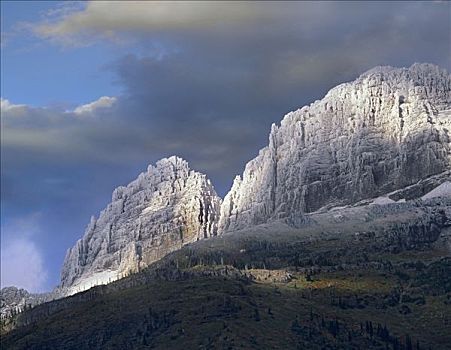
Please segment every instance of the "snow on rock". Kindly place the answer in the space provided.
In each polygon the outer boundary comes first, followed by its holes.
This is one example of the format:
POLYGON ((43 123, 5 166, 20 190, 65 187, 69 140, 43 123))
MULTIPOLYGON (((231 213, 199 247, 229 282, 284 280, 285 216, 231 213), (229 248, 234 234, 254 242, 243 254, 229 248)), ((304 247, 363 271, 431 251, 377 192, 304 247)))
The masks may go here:
POLYGON ((118 187, 112 194, 112 201, 100 214, 98 218, 92 217, 83 237, 67 253, 62 270, 60 292, 66 295, 115 280, 131 272, 135 272, 188 243, 216 235, 221 200, 217 195, 210 181, 203 174, 190 170, 187 162, 180 158, 173 156, 159 161, 127 186, 118 187))
POLYGON ((0 290, 0 320, 2 320, 10 317, 11 315, 19 313, 26 309, 51 300, 56 297, 51 293, 30 293, 24 289, 10 286, 12 287, 5 287, 0 290))
POLYGON ((106 271, 101 271, 86 275, 81 278, 77 279, 71 286, 66 289, 64 294, 67 296, 89 289, 94 286, 100 285, 104 285, 112 282, 120 278, 120 274, 116 271, 108 270, 104 270, 106 271))
POLYGON ((371 205, 383 205, 393 203, 395 203, 395 201, 387 197, 382 196, 373 200, 370 204, 371 205))
POLYGON ((231 189, 224 199, 221 209, 220 230, 231 231, 277 219, 286 218, 299 223, 303 221, 303 213, 312 212, 325 206, 336 206, 354 203, 367 198, 373 198, 416 183, 421 180, 450 169, 451 161, 450 131, 451 127, 451 76, 444 70, 432 64, 415 64, 408 68, 377 67, 363 74, 353 82, 342 84, 330 90, 323 99, 286 115, 279 126, 273 125, 269 137, 269 145, 261 150, 258 155, 246 165, 243 175, 235 178, 231 189))
POLYGON ((429 199, 437 197, 451 197, 451 183, 450 181, 446 181, 434 189, 423 196, 422 197, 423 200, 429 199))

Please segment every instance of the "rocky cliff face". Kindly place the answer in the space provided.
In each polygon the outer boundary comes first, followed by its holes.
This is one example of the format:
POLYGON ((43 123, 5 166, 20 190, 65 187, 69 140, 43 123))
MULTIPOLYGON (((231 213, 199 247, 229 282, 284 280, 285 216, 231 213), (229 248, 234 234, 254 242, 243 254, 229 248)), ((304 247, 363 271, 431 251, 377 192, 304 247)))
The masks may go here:
MULTIPOLYGON (((269 145, 260 151, 258 156, 247 164, 242 177, 237 176, 221 207, 220 231, 230 231, 266 222, 272 219, 287 218, 296 223, 302 222, 302 213, 315 211, 323 207, 350 204, 366 198, 373 198, 419 182, 433 175, 442 174, 437 177, 440 181, 449 176, 451 164, 450 132, 451 128, 451 76, 444 70, 429 64, 415 64, 409 68, 377 67, 363 74, 354 82, 342 84, 334 88, 321 100, 286 115, 279 126, 273 125, 269 138, 269 145)), ((421 196, 421 186, 417 186, 415 196, 421 196)))
POLYGON ((12 315, 22 312, 35 306, 54 299, 57 296, 50 293, 30 293, 24 289, 13 287, 5 287, 0 290, 0 320, 7 318, 12 315))
POLYGON ((216 235, 221 201, 207 177, 190 169, 187 162, 177 157, 171 157, 157 162, 155 167, 151 166, 135 180, 125 187, 119 187, 113 192, 112 201, 100 214, 98 218, 92 218, 83 237, 67 253, 62 270, 60 292, 67 295, 89 288, 94 285, 113 281, 131 272, 137 271, 185 244, 216 235))

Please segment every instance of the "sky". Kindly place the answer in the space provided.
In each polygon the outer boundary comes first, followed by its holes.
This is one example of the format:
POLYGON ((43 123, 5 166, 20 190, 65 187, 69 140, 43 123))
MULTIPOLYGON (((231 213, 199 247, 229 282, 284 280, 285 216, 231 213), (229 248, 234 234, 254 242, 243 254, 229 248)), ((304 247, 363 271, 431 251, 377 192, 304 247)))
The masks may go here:
POLYGON ((451 4, 446 1, 411 2, 165 2, 147 1, 137 2, 1 1, 1 287, 13 285, 35 292, 50 290, 58 284, 65 253, 82 235, 91 215, 97 215, 109 202, 114 188, 128 183, 158 159, 175 154, 188 160, 192 168, 207 174, 222 197, 227 192, 235 175, 242 173, 245 165, 266 144, 271 124, 280 122, 284 114, 320 99, 335 85, 356 79, 360 74, 377 65, 408 66, 416 62, 430 62, 450 70, 450 42, 451 4))

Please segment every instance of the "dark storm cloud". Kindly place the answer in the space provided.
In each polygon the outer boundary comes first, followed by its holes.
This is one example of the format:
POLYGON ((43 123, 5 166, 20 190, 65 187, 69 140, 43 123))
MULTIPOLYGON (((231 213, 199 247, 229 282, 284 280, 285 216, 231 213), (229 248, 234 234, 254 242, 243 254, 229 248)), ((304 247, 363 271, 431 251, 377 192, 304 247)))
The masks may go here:
POLYGON ((140 125, 146 125, 149 137, 154 143, 170 145, 170 151, 185 156, 197 168, 208 173, 223 194, 234 174, 241 172, 246 160, 257 153, 258 148, 266 144, 271 122, 279 122, 283 114, 322 97, 328 89, 341 82, 353 79, 366 70, 376 65, 408 66, 416 61, 428 61, 448 67, 449 31, 447 4, 403 3, 344 3, 311 4, 293 3, 293 11, 284 11, 282 16, 275 16, 257 26, 240 23, 232 27, 185 33, 171 33, 159 38, 162 43, 175 43, 177 50, 163 57, 127 55, 109 67, 117 73, 119 83, 126 89, 119 105, 120 113, 140 125))
POLYGON ((240 5, 241 15, 236 17, 237 6, 223 2, 220 7, 199 3, 197 13, 189 7, 163 3, 123 7, 107 2, 90 4, 82 11, 52 23, 38 25, 48 36, 62 40, 89 33, 94 37, 105 38, 104 32, 109 32, 109 37, 125 41, 131 37, 144 48, 152 48, 151 54, 127 55, 109 64, 107 68, 115 73, 124 93, 111 108, 97 110, 88 118, 75 118, 66 113, 28 108, 29 117, 26 121, 27 128, 8 127, 7 143, 17 148, 31 148, 33 156, 37 152, 50 161, 86 163, 92 162, 124 164, 131 161, 142 164, 173 153, 186 157, 195 168, 208 173, 223 194, 234 176, 241 172, 246 161, 265 145, 271 123, 280 121, 283 114, 322 97, 328 89, 341 82, 353 79, 369 68, 382 64, 405 66, 418 61, 427 61, 448 67, 449 35, 448 3, 369 2, 267 3, 240 5), (179 10, 177 19, 154 18, 140 21, 139 13, 154 6, 164 13, 179 10), (224 19, 215 22, 202 20, 202 16, 218 16, 222 10, 224 19), (105 5, 113 10, 114 20, 109 20, 105 5))

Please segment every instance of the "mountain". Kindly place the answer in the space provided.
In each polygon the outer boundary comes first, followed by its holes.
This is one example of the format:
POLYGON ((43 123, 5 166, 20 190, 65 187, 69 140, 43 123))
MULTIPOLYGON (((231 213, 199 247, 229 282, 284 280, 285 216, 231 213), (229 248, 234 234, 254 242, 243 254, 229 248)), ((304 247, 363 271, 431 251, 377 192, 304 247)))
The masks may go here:
POLYGON ((111 282, 128 274, 137 271, 188 243, 216 235, 221 200, 216 193, 210 181, 203 175, 190 169, 187 162, 176 156, 159 160, 155 166, 149 166, 146 172, 140 174, 137 179, 126 186, 119 187, 114 190, 111 203, 102 211, 97 219, 92 217, 83 237, 67 253, 63 265, 59 292, 66 296, 81 291, 96 285, 111 282))
POLYGON ((230 231, 263 223, 273 219, 286 218, 294 222, 302 222, 302 213, 315 211, 322 208, 355 203, 363 199, 376 197, 417 183, 434 175, 443 173, 440 179, 427 187, 421 186, 411 190, 408 198, 419 197, 450 176, 451 156, 450 134, 451 126, 451 76, 444 70, 430 64, 415 64, 408 68, 377 67, 368 71, 352 82, 342 84, 330 90, 323 99, 286 115, 279 126, 273 125, 269 138, 269 145, 261 150, 258 156, 247 164, 242 176, 236 177, 231 190, 225 197, 221 208, 220 231, 230 231))
POLYGON ((272 125, 268 146, 246 165, 243 175, 236 177, 230 191, 222 202, 206 176, 190 169, 187 162, 175 156, 161 160, 128 185, 114 190, 111 204, 90 222, 83 237, 66 254, 60 284, 52 293, 38 295, 14 288, 2 289, 2 330, 8 347, 20 349, 63 348, 210 348, 215 344, 222 348, 270 348, 407 349, 410 331, 417 335, 422 347, 440 349, 451 340, 449 332, 441 331, 450 320, 436 315, 450 313, 451 200, 450 195, 451 165, 451 75, 432 64, 415 64, 408 68, 376 67, 353 81, 331 89, 323 99, 286 115, 278 126, 272 125), (15 315, 29 305, 26 311, 15 315))
POLYGON ((354 82, 342 84, 330 90, 323 99, 286 115, 279 126, 272 125, 268 146, 261 150, 258 156, 247 164, 243 176, 236 178, 222 205, 210 182, 205 176, 190 170, 186 161, 176 157, 161 160, 126 187, 119 187, 113 192, 112 201, 97 219, 92 218, 83 238, 68 252, 63 266, 60 290, 65 295, 86 289, 94 285, 110 282, 146 266, 185 244, 225 232, 250 227, 273 220, 284 219, 292 225, 303 225, 305 214, 329 207, 345 205, 409 188, 409 193, 403 193, 402 199, 418 198, 451 176, 451 148, 449 130, 451 130, 451 76, 444 70, 429 64, 414 64, 409 68, 377 67, 363 74, 354 82))

